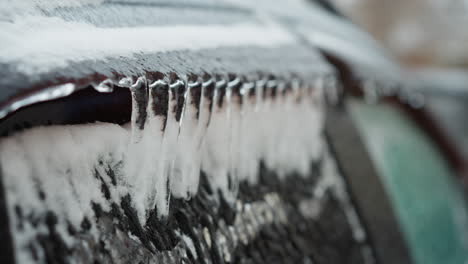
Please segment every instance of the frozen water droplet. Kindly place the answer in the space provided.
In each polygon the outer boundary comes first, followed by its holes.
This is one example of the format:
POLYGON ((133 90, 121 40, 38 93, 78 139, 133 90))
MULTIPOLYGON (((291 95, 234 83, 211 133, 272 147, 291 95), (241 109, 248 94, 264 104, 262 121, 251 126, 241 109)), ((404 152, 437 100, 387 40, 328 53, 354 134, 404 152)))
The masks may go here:
POLYGON ((120 79, 118 83, 119 85, 120 86, 130 88, 133 84, 133 78, 131 77, 125 77, 121 79, 120 79))
POLYGON ((113 92, 113 88, 114 89, 112 80, 108 79, 106 79, 98 84, 93 86, 96 91, 103 93, 109 93, 113 92))

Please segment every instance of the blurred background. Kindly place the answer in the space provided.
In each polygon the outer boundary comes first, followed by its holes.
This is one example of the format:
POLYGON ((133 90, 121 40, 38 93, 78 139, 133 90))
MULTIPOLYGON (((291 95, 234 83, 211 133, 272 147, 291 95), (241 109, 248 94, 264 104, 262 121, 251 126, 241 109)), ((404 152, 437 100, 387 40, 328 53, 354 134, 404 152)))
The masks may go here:
POLYGON ((389 50, 408 66, 413 67, 425 66, 438 67, 468 67, 468 32, 465 26, 468 22, 468 0, 331 0, 339 9, 355 23, 369 32, 389 50))
POLYGON ((423 103, 413 109, 385 102, 375 105, 366 104, 356 101, 350 103, 350 110, 377 170, 383 181, 402 229, 414 263, 421 264, 454 263, 468 263, 468 117, 468 29, 468 0, 329 0, 341 13, 359 27, 370 33, 401 66, 404 90, 409 93, 420 93, 423 103))
POLYGON ((425 110, 432 123, 431 127, 442 140, 458 171, 466 185, 468 174, 468 124, 466 116, 468 112, 468 31, 466 27, 468 23, 468 0, 330 0, 343 14, 360 27, 366 30, 388 50, 403 66, 405 77, 410 87, 421 92, 425 95, 425 110))

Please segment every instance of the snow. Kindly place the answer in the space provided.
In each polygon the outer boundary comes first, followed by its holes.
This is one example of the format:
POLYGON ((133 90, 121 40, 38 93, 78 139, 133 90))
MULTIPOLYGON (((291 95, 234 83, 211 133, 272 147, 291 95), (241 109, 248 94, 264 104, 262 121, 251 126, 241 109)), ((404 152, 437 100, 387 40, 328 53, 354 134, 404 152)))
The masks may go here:
POLYGON ((225 47, 247 46, 266 47, 274 47, 297 42, 293 35, 273 22, 265 21, 261 23, 249 22, 227 25, 176 25, 102 28, 88 23, 67 21, 58 17, 48 17, 37 15, 16 16, 11 20, 4 21, 0 20, 0 63, 16 65, 18 71, 29 75, 47 72, 58 67, 64 67, 73 62, 100 60, 115 56, 132 58, 134 54, 164 52, 178 50, 195 50, 225 47))
MULTIPOLYGON (((259 162, 263 161, 267 167, 284 177, 293 172, 308 175, 311 161, 319 159, 324 150, 322 134, 324 122, 324 75, 313 80, 257 78, 248 79, 217 77, 210 80, 189 82, 187 77, 172 81, 124 78, 116 82, 132 91, 133 105, 131 123, 122 126, 106 123, 36 127, 0 140, 0 160, 12 227, 17 225, 14 209, 16 205, 25 210, 24 215, 42 215, 49 209, 59 216, 57 230, 67 243, 72 243, 67 232, 67 223, 79 228, 82 219, 94 217, 91 204, 96 202, 107 212, 112 202, 119 204, 122 198, 129 194, 141 225, 145 225, 150 211, 156 208, 160 217, 168 216, 170 196, 188 199, 197 193, 201 169, 205 172, 212 187, 220 191, 228 202, 235 203, 239 181, 257 184, 259 162), (168 87, 168 117, 153 112, 156 92, 168 87), (185 101, 180 120, 176 119, 177 96, 184 96, 185 101), (200 102, 197 106, 190 90, 202 88, 200 102), (213 99, 203 95, 212 83, 215 87, 213 99), (109 197, 101 190, 103 183, 109 188, 109 197), (176 92, 183 87, 186 91, 181 95, 176 92), (45 199, 40 198, 39 190, 45 194, 45 199)), ((297 32, 303 34, 316 44, 318 33, 309 31, 310 24, 297 26, 295 33, 261 15, 253 22, 224 25, 168 25, 106 28, 83 22, 66 21, 61 18, 44 16, 33 6, 32 11, 20 16, 0 14, 0 63, 16 65, 19 71, 26 74, 38 74, 85 60, 103 60, 115 56, 130 58, 139 53, 153 53, 180 50, 194 50, 249 46, 269 48, 298 43, 297 32)), ((25 105, 67 95, 74 91, 73 83, 51 88, 49 94, 38 93, 34 101, 20 101, 8 111, 13 111, 25 105)), ((43 228, 29 227, 15 235, 17 249, 26 245, 38 233, 49 232, 43 228)), ((339 185, 337 171, 323 178, 317 192, 339 185)), ((112 80, 94 85, 99 92, 112 92, 112 80)), ((271 208, 276 208, 279 202, 273 195, 265 198, 271 208)), ((79 0, 77 6, 96 2, 79 0)), ((273 221, 273 215, 270 211, 265 221, 273 221)), ((283 214, 279 220, 284 220, 288 217, 283 214)), ((191 242, 184 238, 189 247, 191 242)), ((254 228, 251 233, 259 232, 254 228)))
MULTIPOLYGON (((264 161, 267 167, 276 171, 283 177, 292 172, 307 174, 310 161, 318 158, 322 151, 323 105, 322 82, 306 83, 296 80, 287 83, 280 80, 242 81, 238 78, 227 81, 220 79, 216 81, 212 110, 205 90, 211 82, 189 82, 179 79, 170 84, 162 80, 152 81, 140 76, 134 83, 129 77, 119 83, 127 83, 133 95, 132 123, 121 126, 108 123, 99 123, 76 125, 59 125, 36 127, 0 140, 0 160, 12 224, 16 225, 15 206, 22 207, 24 215, 40 215, 49 210, 60 216, 57 231, 67 239, 67 222, 78 228, 85 217, 93 219, 92 203, 98 204, 107 212, 112 202, 119 204, 123 197, 130 195, 141 224, 145 224, 151 210, 156 208, 160 218, 168 214, 170 196, 188 199, 197 193, 200 168, 205 172, 212 187, 219 190, 229 202, 235 203, 239 181, 247 181, 255 185, 259 161, 264 161), (167 123, 163 130, 164 116, 155 114, 152 107, 155 92, 164 86, 168 87, 169 97, 167 123), (185 100, 180 121, 175 118, 176 89, 185 88, 183 95, 185 100), (190 89, 201 89, 198 119, 196 113, 197 107, 190 89), (109 198, 102 190, 103 181, 109 189, 109 198), (222 107, 216 103, 224 91, 222 107), (277 96, 273 98, 271 93, 276 86, 277 96), (42 200, 40 191, 46 195, 42 200), (240 93, 233 90, 241 87, 240 93)), ((25 243, 37 232, 48 232, 44 230, 32 228, 15 237, 17 246, 25 243)))

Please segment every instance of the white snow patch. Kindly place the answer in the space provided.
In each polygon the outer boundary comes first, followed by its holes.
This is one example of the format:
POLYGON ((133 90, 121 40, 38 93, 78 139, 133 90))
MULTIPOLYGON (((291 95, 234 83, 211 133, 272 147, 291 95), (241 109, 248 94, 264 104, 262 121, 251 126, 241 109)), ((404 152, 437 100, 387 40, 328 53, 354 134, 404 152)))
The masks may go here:
POLYGON ((37 74, 49 71, 57 67, 65 67, 68 63, 89 60, 100 60, 115 56, 132 58, 135 53, 152 53, 179 50, 194 50, 224 47, 247 46, 273 47, 296 42, 294 36, 280 26, 270 21, 264 21, 264 23, 247 23, 228 25, 184 25, 102 28, 87 23, 66 21, 57 17, 47 17, 36 15, 29 15, 25 16, 18 16, 6 21, 0 21, 0 63, 16 65, 17 69, 26 74, 37 74))

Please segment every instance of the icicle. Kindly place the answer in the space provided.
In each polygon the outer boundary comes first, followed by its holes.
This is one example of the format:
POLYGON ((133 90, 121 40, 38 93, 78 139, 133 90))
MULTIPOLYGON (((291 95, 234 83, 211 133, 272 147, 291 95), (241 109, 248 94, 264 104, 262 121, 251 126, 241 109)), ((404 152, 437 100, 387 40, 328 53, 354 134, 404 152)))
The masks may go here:
POLYGON ((275 117, 272 123, 273 127, 272 134, 269 143, 273 145, 269 148, 272 153, 269 153, 271 161, 271 167, 277 170, 279 175, 282 175, 286 173, 281 165, 284 161, 288 159, 285 152, 288 148, 287 142, 289 142, 289 138, 288 138, 286 133, 288 128, 286 123, 290 117, 287 113, 287 109, 286 84, 284 81, 278 80, 274 91, 272 91, 272 111, 271 115, 275 117))
POLYGON ((146 78, 140 76, 135 83, 130 86, 130 88, 132 95, 132 104, 133 108, 132 112, 131 121, 132 136, 133 142, 138 142, 141 137, 142 131, 145 125, 147 113, 148 97, 148 92, 146 78))
POLYGON ((235 198, 230 195, 228 185, 229 149, 229 124, 230 122, 228 114, 226 110, 226 95, 227 81, 223 78, 218 78, 218 79, 215 85, 215 92, 213 98, 213 109, 206 135, 206 143, 204 146, 202 165, 205 169, 212 185, 219 188, 226 195, 225 199, 233 201, 235 198))
POLYGON ((198 176, 197 174, 195 180, 190 173, 193 169, 194 165, 194 158, 197 146, 196 137, 196 129, 198 126, 198 121, 201 96, 201 82, 198 81, 196 76, 193 76, 187 80, 187 89, 185 93, 185 101, 181 116, 180 127, 177 144, 177 149, 171 181, 171 186, 172 194, 176 197, 189 199, 192 194, 189 186, 194 187, 198 185, 198 176))
POLYGON ((148 186, 150 194, 148 198, 148 203, 151 205, 147 208, 151 211, 154 207, 158 208, 159 215, 166 211, 168 191, 167 184, 167 178, 163 171, 164 152, 163 149, 163 140, 165 133, 165 129, 168 116, 169 100, 169 86, 167 82, 161 79, 155 81, 149 85, 148 121, 147 128, 149 136, 149 141, 145 142, 148 148, 148 168, 149 178, 147 183, 142 183, 148 186))
POLYGON ((197 191, 198 187, 200 171, 202 160, 203 150, 203 146, 206 136, 206 132, 209 125, 212 112, 213 104, 213 99, 215 87, 215 83, 214 79, 210 76, 206 76, 201 85, 201 91, 197 126, 195 130, 195 135, 193 139, 195 146, 193 158, 193 166, 189 172, 189 178, 193 180, 189 186, 189 193, 193 195, 197 191))
MULTIPOLYGON (((131 119, 131 137, 126 154, 126 159, 124 163, 125 174, 128 179, 129 187, 132 194, 132 202, 138 213, 138 216, 141 222, 146 221, 147 214, 152 203, 151 199, 154 189, 148 187, 148 182, 151 182, 153 176, 154 170, 151 163, 151 156, 158 155, 150 148, 149 144, 154 141, 153 135, 147 125, 152 122, 148 116, 149 99, 148 92, 148 83, 145 77, 139 77, 135 83, 129 85, 132 96, 132 105, 133 107, 131 119)), ((126 194, 122 192, 122 197, 126 194)))
POLYGON ((251 133, 251 142, 254 144, 249 147, 252 152, 252 163, 251 172, 254 176, 256 181, 257 178, 259 163, 263 159, 262 152, 262 145, 264 138, 263 136, 266 131, 264 131, 263 115, 264 99, 264 92, 266 81, 261 75, 255 83, 255 90, 254 94, 255 100, 252 117, 249 123, 250 128, 255 127, 254 133, 251 133), (258 163, 254 164, 256 160, 258 163))
POLYGON ((240 142, 239 142, 241 110, 242 108, 242 98, 240 92, 242 85, 241 79, 235 76, 231 76, 231 80, 229 81, 227 86, 228 96, 226 96, 227 100, 227 107, 229 127, 228 134, 229 132, 228 145, 229 157, 228 178, 229 176, 228 183, 229 182, 228 186, 231 193, 235 198, 237 195, 240 178, 239 171, 239 150, 240 142))
POLYGON ((272 149, 276 147, 275 140, 276 126, 277 119, 271 117, 276 115, 275 111, 277 82, 273 77, 270 77, 266 84, 264 88, 264 102, 262 112, 263 117, 262 119, 264 132, 263 133, 262 154, 263 160, 268 168, 273 168, 274 164, 274 153, 271 153, 271 151, 276 152, 276 149, 272 149), (273 146, 270 145, 273 143, 273 146))
POLYGON ((248 82, 244 82, 241 91, 243 105, 242 106, 240 125, 240 138, 239 149, 240 158, 239 163, 240 175, 251 183, 255 183, 258 172, 258 162, 256 159, 256 153, 254 150, 256 137, 256 133, 252 133, 252 128, 255 127, 257 116, 255 111, 256 95, 256 91, 255 82, 252 81, 248 82))
POLYGON ((181 120, 184 100, 185 83, 182 80, 172 77, 172 82, 169 86, 168 115, 161 150, 161 166, 162 176, 164 180, 167 191, 166 196, 163 200, 159 201, 158 212, 162 215, 167 215, 169 208, 169 204, 171 193, 171 175, 173 172, 177 148, 177 144, 180 127, 179 121, 181 120))
POLYGON ((322 77, 318 77, 318 79, 323 79, 323 85, 325 88, 325 95, 324 93, 325 98, 329 104, 334 105, 338 104, 342 94, 343 94, 343 88, 341 83, 337 78, 337 76, 333 75, 327 75, 322 77))
POLYGON ((175 92, 177 104, 176 109, 176 116, 175 118, 178 123, 178 130, 176 133, 176 139, 174 147, 172 150, 174 152, 171 158, 169 176, 168 175, 169 183, 169 187, 171 190, 171 195, 176 195, 174 196, 183 198, 187 196, 185 189, 187 189, 185 184, 187 184, 184 178, 184 175, 181 170, 186 164, 183 162, 190 162, 190 150, 189 146, 185 145, 185 138, 181 137, 182 133, 185 129, 185 122, 187 107, 188 109, 187 102, 188 94, 190 93, 187 80, 182 80, 178 79, 171 85, 175 92), (188 156, 188 158, 180 160, 182 164, 179 164, 177 159, 181 156, 188 156))
POLYGON ((148 109, 149 115, 153 118, 159 118, 161 125, 158 130, 164 134, 165 128, 167 121, 168 116, 169 100, 169 88, 168 83, 163 80, 158 80, 149 85, 149 90, 150 90, 149 94, 150 102, 149 104, 150 108, 148 109))

